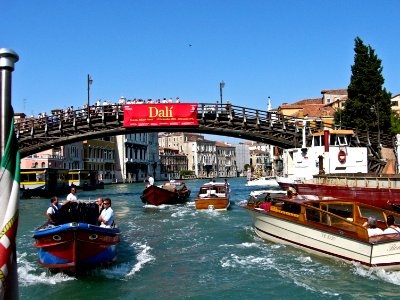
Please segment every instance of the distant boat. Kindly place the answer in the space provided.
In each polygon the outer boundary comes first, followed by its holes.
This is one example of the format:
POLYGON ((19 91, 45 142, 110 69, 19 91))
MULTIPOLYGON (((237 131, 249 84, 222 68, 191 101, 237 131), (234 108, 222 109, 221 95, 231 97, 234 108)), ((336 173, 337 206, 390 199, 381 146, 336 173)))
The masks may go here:
POLYGON ((266 176, 262 177, 258 177, 253 179, 248 180, 246 185, 249 186, 279 186, 275 176, 266 176))
POLYGON ((400 233, 387 234, 369 237, 367 229, 363 225, 371 215, 377 218, 377 227, 383 229, 387 228, 385 220, 389 214, 393 215, 398 223, 400 215, 393 212, 357 202, 341 200, 329 197, 322 197, 302 195, 298 195, 292 198, 284 197, 278 197, 273 200, 268 211, 250 206, 246 207, 252 218, 255 232, 258 236, 266 240, 290 245, 318 255, 357 262, 367 267, 379 267, 390 270, 400 270, 400 233))
POLYGON ((202 185, 197 196, 195 200, 195 205, 196 209, 200 210, 204 209, 215 210, 227 210, 230 205, 230 190, 229 185, 226 185, 225 182, 209 182, 211 183, 206 183, 202 185))
POLYGON ((48 268, 52 271, 61 271, 74 274, 80 273, 88 269, 100 266, 105 266, 116 261, 117 257, 117 245, 120 240, 120 230, 114 225, 110 228, 101 227, 97 225, 98 209, 96 203, 74 202, 63 205, 60 209, 60 225, 55 226, 45 224, 35 229, 33 236, 35 240, 34 246, 38 249, 38 254, 39 264, 44 267, 48 268))
POLYGON ((33 168, 29 169, 20 169, 20 186, 21 198, 47 197, 67 195, 70 192, 70 188, 68 184, 68 169, 39 168, 33 168))
POLYGON ((190 195, 191 191, 188 189, 183 181, 170 180, 159 186, 152 184, 147 185, 144 190, 141 196, 141 199, 143 203, 154 205, 156 206, 164 204, 178 204, 183 203, 187 201, 190 195))

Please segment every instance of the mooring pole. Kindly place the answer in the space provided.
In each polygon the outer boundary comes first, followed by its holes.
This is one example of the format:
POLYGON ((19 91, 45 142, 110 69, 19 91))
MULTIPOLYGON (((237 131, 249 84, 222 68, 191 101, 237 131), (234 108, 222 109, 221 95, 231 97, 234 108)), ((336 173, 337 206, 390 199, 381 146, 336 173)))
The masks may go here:
POLYGON ((0 48, 0 118, 1 116, 0 125, 0 163, 7 143, 7 140, 11 126, 12 115, 11 104, 11 86, 12 78, 11 74, 14 70, 14 64, 19 60, 19 56, 12 50, 7 48, 0 48))

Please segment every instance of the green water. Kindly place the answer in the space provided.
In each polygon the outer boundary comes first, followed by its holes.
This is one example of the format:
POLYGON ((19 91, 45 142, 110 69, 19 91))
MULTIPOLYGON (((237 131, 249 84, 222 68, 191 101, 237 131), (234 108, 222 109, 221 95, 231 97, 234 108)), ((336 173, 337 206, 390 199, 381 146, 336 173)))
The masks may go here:
POLYGON ((122 232, 122 240, 119 246, 119 255, 117 263, 108 269, 98 269, 85 276, 77 278, 61 274, 51 274, 37 264, 36 251, 31 238, 34 228, 44 222, 49 199, 21 200, 19 228, 17 240, 18 254, 19 291, 21 299, 215 299, 361 299, 400 298, 400 272, 386 272, 382 270, 368 270, 354 264, 318 257, 288 246, 263 241, 254 235, 249 215, 238 205, 248 198, 249 193, 258 187, 246 187, 244 178, 230 179, 232 192, 231 197, 233 204, 227 212, 195 211, 193 199, 204 180, 191 180, 186 183, 193 192, 188 204, 177 206, 145 207, 139 197, 145 183, 106 186, 105 190, 82 192, 78 195, 82 199, 95 199, 98 195, 111 197, 116 220, 122 232))

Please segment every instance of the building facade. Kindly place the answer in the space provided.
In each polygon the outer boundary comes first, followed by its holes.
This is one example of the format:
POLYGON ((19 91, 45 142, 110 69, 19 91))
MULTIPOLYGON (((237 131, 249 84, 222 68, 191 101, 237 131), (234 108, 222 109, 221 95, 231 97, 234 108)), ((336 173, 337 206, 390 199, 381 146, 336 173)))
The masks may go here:
POLYGON ((136 133, 132 134, 120 135, 116 137, 116 155, 117 159, 116 166, 116 182, 136 182, 145 181, 150 176, 154 177, 156 180, 160 178, 160 163, 158 149, 158 133, 136 133))

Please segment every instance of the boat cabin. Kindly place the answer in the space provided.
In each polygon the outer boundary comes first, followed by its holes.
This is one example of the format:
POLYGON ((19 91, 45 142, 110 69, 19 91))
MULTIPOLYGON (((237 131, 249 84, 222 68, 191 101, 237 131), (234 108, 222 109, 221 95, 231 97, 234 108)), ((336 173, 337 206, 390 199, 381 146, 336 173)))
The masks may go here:
POLYGON ((330 131, 322 131, 312 134, 310 138, 311 147, 321 146, 325 146, 325 144, 329 145, 330 146, 342 146, 342 147, 351 145, 351 140, 354 135, 354 131, 352 130, 332 130, 330 131))
POLYGON ((355 133, 351 130, 326 130, 311 134, 308 140, 304 138, 302 148, 297 148, 285 149, 282 154, 283 170, 283 178, 292 178, 298 181, 312 179, 313 175, 324 174, 331 174, 368 173, 368 151, 366 147, 354 147, 350 144, 355 133))
MULTIPOLYGON (((310 227, 322 229, 334 233, 366 241, 376 240, 377 237, 368 237, 367 227, 363 226, 367 221, 369 217, 374 217, 377 221, 377 227, 383 230, 387 228, 386 220, 389 214, 394 216, 396 221, 400 223, 400 215, 392 211, 380 209, 376 207, 356 202, 340 200, 330 197, 323 197, 308 195, 297 195, 291 198, 287 197, 275 197, 268 213, 277 217, 301 223, 310 227)), ((386 238, 393 239, 393 234, 379 236, 379 241, 386 238)), ((400 233, 397 238, 400 240, 400 233)), ((260 208, 254 208, 260 210, 260 208)))
POLYGON ((200 188, 199 195, 200 198, 219 197, 227 197, 227 193, 229 192, 227 189, 226 185, 223 183, 212 183, 208 184, 205 184, 200 188))

